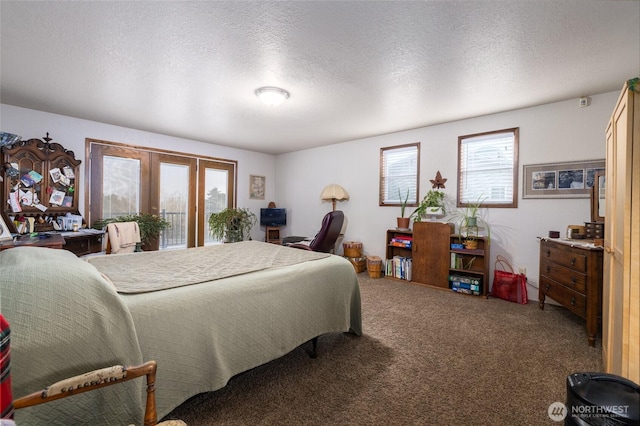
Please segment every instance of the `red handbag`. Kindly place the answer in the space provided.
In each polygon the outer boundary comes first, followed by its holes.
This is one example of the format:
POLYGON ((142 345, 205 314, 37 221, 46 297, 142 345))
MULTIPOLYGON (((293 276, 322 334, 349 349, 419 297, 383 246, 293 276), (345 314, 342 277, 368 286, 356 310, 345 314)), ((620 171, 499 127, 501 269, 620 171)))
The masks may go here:
POLYGON ((522 304, 527 304, 528 300, 526 282, 527 280, 525 274, 515 274, 512 265, 503 257, 498 255, 495 263, 493 284, 491 290, 491 296, 503 299, 512 302, 522 304))

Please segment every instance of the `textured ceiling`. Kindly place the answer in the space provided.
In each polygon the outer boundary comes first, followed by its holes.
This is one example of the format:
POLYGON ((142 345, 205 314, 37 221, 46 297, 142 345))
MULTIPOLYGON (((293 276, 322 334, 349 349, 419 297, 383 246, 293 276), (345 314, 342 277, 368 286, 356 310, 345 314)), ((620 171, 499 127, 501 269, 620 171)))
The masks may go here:
POLYGON ((2 103, 228 146, 276 154, 530 106, 618 90, 624 81, 640 74, 640 1, 509 1, 349 2, 332 1, 244 2, 125 1, 37 2, 1 1, 1 45, 0 99, 2 103), (281 107, 271 108, 260 103, 253 92, 260 86, 279 86, 289 91, 291 96, 281 107))

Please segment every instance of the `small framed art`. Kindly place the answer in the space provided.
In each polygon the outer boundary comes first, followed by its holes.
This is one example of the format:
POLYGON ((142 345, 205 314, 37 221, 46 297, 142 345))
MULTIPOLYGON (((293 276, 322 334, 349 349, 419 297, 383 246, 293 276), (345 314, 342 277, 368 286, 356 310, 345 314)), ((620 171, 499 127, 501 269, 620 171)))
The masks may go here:
POLYGON ((265 188, 266 180, 265 176, 250 175, 250 191, 249 198, 252 199, 265 200, 265 188))

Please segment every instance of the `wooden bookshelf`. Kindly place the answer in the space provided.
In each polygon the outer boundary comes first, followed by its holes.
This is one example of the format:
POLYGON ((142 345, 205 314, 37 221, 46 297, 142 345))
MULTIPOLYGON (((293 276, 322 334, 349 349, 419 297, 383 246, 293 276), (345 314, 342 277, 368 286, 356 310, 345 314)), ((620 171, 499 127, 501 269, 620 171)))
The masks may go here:
MULTIPOLYGON (((449 276, 454 276, 467 277, 471 280, 481 279, 481 290, 476 295, 487 296, 490 278, 489 274, 490 268, 489 259, 490 261, 489 238, 481 236, 477 237, 478 245, 478 249, 453 248, 452 245, 460 244, 464 244, 464 237, 452 233, 450 240, 449 257, 450 255, 449 276)), ((449 280, 449 285, 451 288, 451 280, 449 280)))

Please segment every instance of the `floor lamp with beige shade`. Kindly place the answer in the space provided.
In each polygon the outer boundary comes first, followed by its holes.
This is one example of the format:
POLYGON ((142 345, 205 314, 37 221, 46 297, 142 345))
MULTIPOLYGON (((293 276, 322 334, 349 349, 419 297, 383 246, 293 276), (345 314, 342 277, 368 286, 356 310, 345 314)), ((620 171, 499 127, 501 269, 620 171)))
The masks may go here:
POLYGON ((330 184, 323 189, 321 195, 321 199, 324 201, 332 201, 333 211, 337 210, 336 209, 336 201, 342 201, 349 200, 349 194, 344 188, 337 184, 330 184))
MULTIPOLYGON (((337 184, 330 184, 323 189, 321 195, 321 199, 324 201, 331 201, 333 210, 334 212, 336 209, 336 201, 342 201, 349 200, 349 195, 347 191, 341 186, 337 184)), ((340 247, 341 242, 344 237, 344 233, 347 226, 347 219, 345 219, 342 229, 334 247, 340 247)), ((333 250, 331 251, 334 253, 336 252, 333 250)))

